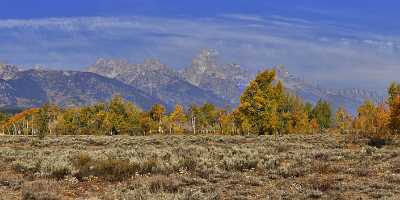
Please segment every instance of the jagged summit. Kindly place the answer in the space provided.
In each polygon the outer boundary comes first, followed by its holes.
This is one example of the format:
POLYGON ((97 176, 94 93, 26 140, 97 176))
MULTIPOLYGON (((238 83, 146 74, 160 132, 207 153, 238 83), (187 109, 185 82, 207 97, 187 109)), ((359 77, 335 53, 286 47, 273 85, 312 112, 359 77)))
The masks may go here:
POLYGON ((109 59, 99 58, 96 62, 92 67, 101 68, 106 68, 116 70, 127 70, 131 69, 142 68, 141 70, 157 70, 166 69, 167 65, 160 63, 162 62, 158 59, 145 59, 143 64, 132 64, 127 61, 128 60, 122 59, 109 59))
POLYGON ((173 106, 177 104, 189 105, 194 103, 198 104, 206 102, 210 102, 223 107, 226 103, 223 99, 214 94, 208 92, 190 83, 182 77, 180 73, 162 63, 156 59, 146 59, 143 64, 132 64, 123 60, 104 60, 97 61, 95 65, 89 67, 88 71, 102 75, 110 78, 114 78, 124 82, 125 83, 141 89, 148 94, 164 100, 169 106, 173 106))
POLYGON ((108 59, 100 58, 96 61, 95 65, 98 67, 113 68, 129 65, 127 64, 129 64, 127 60, 121 59, 108 59))
POLYGON ((250 81, 251 77, 247 71, 243 70, 241 66, 236 64, 222 65, 217 64, 218 53, 216 50, 208 49, 203 49, 194 59, 191 66, 186 68, 182 71, 182 76, 188 81, 194 85, 214 93, 230 102, 230 104, 235 105, 239 103, 239 97, 243 90, 245 86, 250 81))
POLYGON ((17 66, 8 64, 4 64, 0 63, 0 79, 7 80, 9 80, 15 77, 15 76, 19 70, 17 66))
POLYGON ((192 68, 194 68, 196 69, 198 73, 211 73, 216 70, 217 70, 217 66, 216 61, 217 63, 217 57, 218 53, 216 50, 208 49, 203 49, 196 58, 193 59, 192 64, 192 68))

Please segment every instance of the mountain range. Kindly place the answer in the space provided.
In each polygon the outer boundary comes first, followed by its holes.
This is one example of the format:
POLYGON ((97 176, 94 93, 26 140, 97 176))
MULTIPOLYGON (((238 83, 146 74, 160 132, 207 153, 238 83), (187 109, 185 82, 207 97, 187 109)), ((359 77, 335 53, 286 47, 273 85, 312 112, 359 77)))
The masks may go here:
POLYGON ((320 99, 328 101, 336 111, 337 107, 344 106, 351 114, 356 114, 359 106, 367 100, 370 100, 376 103, 380 103, 384 101, 384 95, 372 90, 352 88, 350 89, 329 89, 320 87, 314 84, 295 76, 296 75, 290 74, 284 67, 280 66, 274 68, 277 75, 277 79, 281 80, 286 88, 298 96, 302 97, 303 100, 314 104, 320 99))
POLYGON ((191 104, 201 104, 205 102, 209 102, 222 107, 228 103, 221 97, 211 92, 205 90, 190 83, 178 72, 161 63, 157 60, 147 60, 142 64, 131 64, 123 60, 111 60, 99 59, 94 65, 89 67, 87 71, 101 75, 109 78, 118 80, 132 87, 139 88, 155 98, 162 99, 164 103, 168 107, 172 107, 176 104, 190 105, 191 104))
MULTIPOLYGON (((120 95, 126 99, 131 101, 143 109, 147 109, 156 103, 164 104, 170 111, 176 103, 186 106, 208 102, 221 107, 236 107, 239 103, 241 94, 249 82, 255 75, 247 71, 238 64, 218 64, 218 52, 204 48, 194 59, 190 66, 181 70, 177 70, 166 65, 155 59, 145 60, 144 64, 132 64, 125 60, 105 59, 99 59, 92 65, 88 67, 83 71, 69 71, 34 69, 21 70, 16 66, 5 64, 0 64, 0 107, 27 107, 38 106, 50 102, 65 107, 81 106, 107 100, 116 95, 120 95)), ((383 96, 376 92, 360 89, 335 90, 318 87, 289 73, 284 67, 275 67, 278 79, 284 82, 285 88, 309 102, 314 103, 320 99, 328 100, 336 108, 342 105, 346 107, 354 115, 358 106, 367 99, 379 102, 383 100, 383 96)))
POLYGON ((80 106, 108 100, 115 95, 120 95, 126 99, 131 101, 143 108, 147 109, 156 103, 162 103, 162 101, 152 96, 148 95, 143 91, 125 84, 117 80, 107 78, 93 73, 72 71, 39 70, 33 69, 23 71, 17 70, 16 66, 4 65, 0 65, 0 107, 7 108, 15 107, 22 108, 39 106, 48 103, 53 103, 65 107, 80 106))

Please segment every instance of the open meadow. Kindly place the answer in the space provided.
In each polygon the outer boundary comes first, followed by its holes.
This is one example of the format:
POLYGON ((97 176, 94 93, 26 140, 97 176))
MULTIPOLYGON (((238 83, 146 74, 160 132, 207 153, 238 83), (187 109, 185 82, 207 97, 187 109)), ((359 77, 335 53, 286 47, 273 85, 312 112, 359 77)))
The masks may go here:
POLYGON ((375 141, 356 135, 343 135, 319 134, 313 135, 258 136, 193 136, 189 135, 175 136, 155 136, 141 137, 117 136, 111 137, 85 136, 47 137, 43 140, 32 137, 22 137, 0 136, 0 199, 33 199, 37 200, 52 199, 400 199, 400 140, 392 139, 382 146, 382 141, 375 141))

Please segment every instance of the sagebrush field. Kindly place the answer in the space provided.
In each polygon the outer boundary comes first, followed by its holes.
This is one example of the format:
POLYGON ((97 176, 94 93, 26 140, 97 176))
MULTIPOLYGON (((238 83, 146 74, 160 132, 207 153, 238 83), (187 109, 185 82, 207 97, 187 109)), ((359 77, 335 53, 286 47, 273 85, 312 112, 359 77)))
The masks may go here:
POLYGON ((343 135, 321 134, 315 135, 260 136, 160 136, 138 137, 119 136, 113 137, 84 136, 48 137, 43 140, 31 137, 20 137, 4 136, 0 138, 0 199, 176 199, 380 199, 400 199, 400 143, 398 139, 387 141, 376 141, 356 135, 343 135))

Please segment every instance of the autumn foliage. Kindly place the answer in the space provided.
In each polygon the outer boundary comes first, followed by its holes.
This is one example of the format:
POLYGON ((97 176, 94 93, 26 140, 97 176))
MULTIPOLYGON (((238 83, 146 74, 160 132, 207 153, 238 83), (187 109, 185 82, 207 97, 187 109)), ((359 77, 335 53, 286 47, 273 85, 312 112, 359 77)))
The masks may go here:
POLYGON ((282 82, 275 79, 275 71, 267 70, 258 74, 256 78, 252 81, 242 94, 240 103, 236 109, 219 108, 211 104, 193 105, 186 107, 179 105, 170 110, 159 104, 154 105, 149 111, 143 111, 133 104, 118 96, 114 97, 108 102, 83 107, 71 108, 60 108, 51 104, 36 108, 28 109, 13 116, 0 115, 1 134, 18 135, 36 135, 42 137, 46 135, 121 135, 178 134, 223 134, 227 135, 244 134, 272 135, 293 134, 305 134, 320 133, 326 130, 342 133, 364 134, 374 136, 381 136, 391 134, 398 134, 400 130, 400 84, 392 83, 388 91, 389 96, 387 102, 377 104, 371 101, 367 101, 359 107, 357 115, 353 116, 343 107, 339 107, 335 112, 327 101, 320 100, 314 105, 304 102, 298 97, 286 90, 282 82))
POLYGON ((400 84, 396 83, 392 83, 390 87, 388 92, 389 94, 389 99, 388 101, 390 109, 390 119, 389 126, 393 132, 398 133, 400 133, 400 84))

